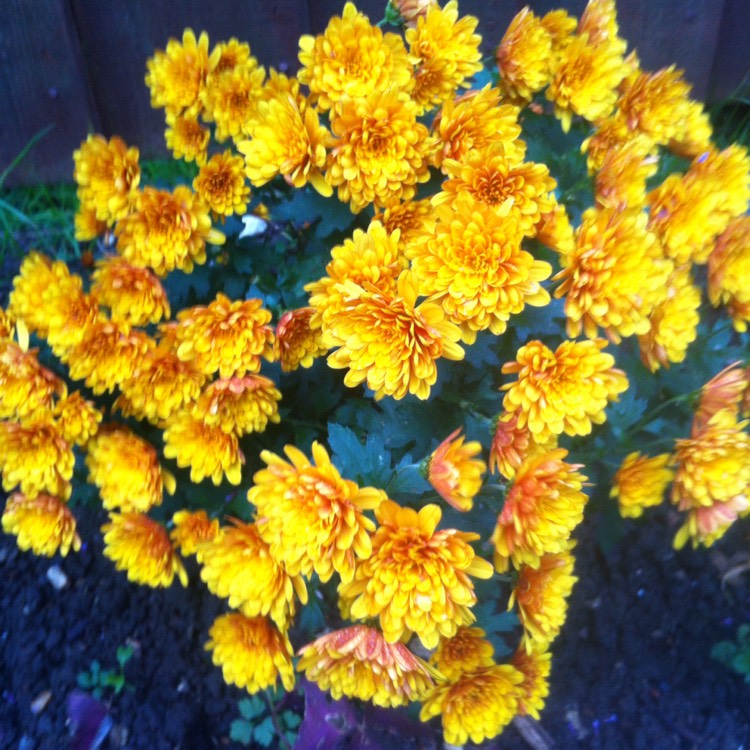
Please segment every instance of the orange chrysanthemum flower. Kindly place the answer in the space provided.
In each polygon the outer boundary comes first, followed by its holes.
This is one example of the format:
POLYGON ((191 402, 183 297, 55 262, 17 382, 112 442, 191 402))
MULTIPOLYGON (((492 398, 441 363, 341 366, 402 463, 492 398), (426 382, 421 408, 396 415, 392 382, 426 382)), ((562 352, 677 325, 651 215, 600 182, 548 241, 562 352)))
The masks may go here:
POLYGON ((257 106, 263 95, 263 87, 265 76, 265 68, 257 66, 255 58, 251 57, 249 62, 211 77, 211 83, 205 90, 202 99, 205 108, 203 117, 206 121, 215 123, 215 136, 217 141, 223 142, 230 138, 238 141, 249 136, 257 114, 257 106))
POLYGON ((519 571, 518 579, 509 601, 509 609, 517 605, 519 619, 524 629, 524 645, 527 653, 531 653, 534 646, 545 648, 557 637, 566 618, 567 610, 567 601, 577 580, 573 573, 575 559, 569 551, 545 554, 540 557, 538 566, 522 565, 519 571))
POLYGON ((518 374, 518 381, 501 386, 506 392, 503 403, 506 412, 519 412, 518 426, 523 427, 527 425, 537 442, 545 441, 552 436, 564 433, 570 435, 586 435, 591 432, 592 424, 603 424, 606 419, 605 410, 607 404, 628 388, 628 380, 624 372, 614 367, 615 361, 613 356, 602 351, 607 344, 603 339, 590 341, 563 341, 554 353, 540 341, 532 341, 519 349, 515 362, 506 363, 502 368, 503 374, 518 374))
POLYGON ((170 307, 166 292, 158 278, 147 268, 133 266, 125 259, 114 256, 98 261, 92 276, 91 291, 101 304, 110 308, 112 319, 135 326, 144 326, 150 323, 156 323, 170 315, 170 307))
POLYGON ((732 319, 735 330, 741 333, 746 332, 750 321, 750 262, 750 216, 745 215, 732 220, 718 239, 708 259, 708 298, 714 306, 725 305, 732 319))
POLYGON ((495 53, 495 57, 500 77, 499 84, 510 99, 522 101, 530 101, 536 93, 542 90, 551 81, 551 65, 553 60, 552 35, 530 8, 526 7, 513 18, 495 53))
POLYGON ((171 150, 175 159, 183 159, 187 162, 195 162, 196 165, 201 166, 206 162, 210 137, 210 130, 202 125, 196 116, 181 114, 174 116, 168 116, 165 137, 167 148, 171 150))
POLYGON ((638 337, 641 358, 646 366, 654 373, 660 366, 668 367, 670 363, 682 362, 686 356, 688 346, 696 339, 701 297, 699 288, 693 284, 689 266, 678 267, 670 276, 665 286, 665 296, 655 307, 650 317, 651 327, 647 334, 638 337))
POLYGON ((46 413, 22 423, 0 421, 0 468, 3 489, 8 492, 18 487, 25 496, 32 497, 44 493, 67 500, 71 493, 71 483, 75 459, 71 446, 62 436, 60 428, 46 413))
POLYGON ((476 200, 491 207, 509 223, 513 220, 517 222, 521 235, 532 236, 543 215, 553 210, 555 206, 553 191, 556 184, 545 165, 531 162, 512 162, 505 155, 505 150, 501 144, 496 144, 484 150, 470 151, 462 162, 445 158, 441 169, 450 177, 441 184, 441 191, 431 199, 434 205, 453 200, 462 192, 467 192, 476 200))
POLYGON ((200 99, 208 72, 208 35, 203 31, 197 41, 194 32, 190 29, 185 29, 181 42, 175 39, 169 39, 165 51, 159 49, 147 62, 147 72, 145 81, 151 92, 151 107, 156 108, 165 108, 167 115, 177 115, 186 110, 191 114, 195 115, 199 113, 201 106, 200 99))
POLYGON ((673 480, 674 472, 667 467, 671 461, 671 454, 663 454, 653 457, 643 456, 637 451, 627 455, 614 476, 609 497, 617 499, 620 513, 624 517, 636 518, 641 516, 645 508, 656 506, 662 502, 667 485, 673 480))
POLYGON ((396 22, 404 24, 410 28, 415 26, 419 17, 425 16, 430 7, 437 4, 437 0, 389 0, 386 10, 387 15, 392 13, 396 15, 396 22))
POLYGON ((587 34, 591 44, 598 45, 609 44, 620 54, 624 54, 627 45, 625 41, 619 37, 619 26, 617 22, 615 0, 589 0, 579 20, 577 31, 579 35, 587 34))
POLYGON ((127 573, 128 581, 154 587, 170 587, 176 573, 183 586, 187 586, 188 577, 182 562, 172 546, 167 531, 162 525, 142 513, 109 513, 110 522, 102 527, 104 543, 104 555, 115 563, 116 568, 127 573))
POLYGON ((464 442, 464 437, 459 435, 462 428, 458 428, 447 437, 433 452, 427 460, 426 469, 427 479, 438 494, 451 506, 461 511, 471 510, 474 498, 481 488, 483 475, 487 467, 483 460, 475 458, 482 452, 482 445, 476 441, 464 442))
POLYGON ((0 340, 0 419, 22 419, 31 415, 40 410, 52 409, 54 397, 65 397, 67 390, 66 383, 51 371, 40 364, 37 357, 38 350, 34 349, 26 351, 9 338, 0 340))
POLYGON ((321 328, 312 328, 311 323, 316 311, 314 307, 305 307, 287 311, 280 318, 276 328, 274 342, 274 359, 280 362, 282 371, 289 372, 296 370, 300 367, 307 368, 311 367, 316 359, 326 354, 329 349, 323 344, 321 328))
POLYGON ((93 210, 96 219, 110 226, 127 215, 136 202, 140 178, 139 151, 134 147, 128 148, 122 139, 116 136, 107 141, 101 134, 91 134, 73 154, 75 166, 73 175, 78 187, 77 193, 83 209, 93 210))
POLYGON ((97 395, 107 392, 111 392, 124 381, 133 377, 145 355, 156 347, 156 342, 141 330, 131 328, 128 324, 102 320, 90 325, 81 341, 68 352, 66 359, 69 365, 69 376, 75 380, 85 379, 85 383, 97 395))
POLYGON ((343 309, 348 296, 347 281, 360 286, 371 285, 387 296, 397 291, 397 279, 407 265, 406 258, 399 252, 399 236, 397 232, 389 233, 379 221, 372 221, 366 231, 355 229, 351 238, 331 250, 331 260, 326 267, 326 276, 303 287, 310 295, 310 305, 316 310, 310 322, 312 328, 327 328, 332 318, 343 309))
POLYGON ((332 188, 323 175, 328 161, 328 151, 333 147, 335 140, 329 131, 320 123, 317 111, 304 100, 300 101, 282 90, 279 95, 258 104, 256 118, 251 131, 251 139, 238 142, 238 149, 245 159, 246 173, 253 185, 260 187, 281 173, 287 183, 299 189, 309 182, 322 196, 332 196, 332 188))
POLYGON ((530 652, 524 647, 518 649, 514 654, 510 663, 523 675, 524 681, 520 685, 522 693, 518 706, 518 715, 523 716, 527 715, 539 720, 539 713, 544 707, 546 698, 549 693, 549 676, 551 669, 551 653, 545 649, 532 642, 530 652))
POLYGON ((199 549, 202 559, 201 577, 211 592, 222 598, 228 598, 229 607, 238 609, 247 617, 270 616, 282 632, 286 632, 296 611, 295 593, 302 604, 307 604, 307 592, 304 581, 300 575, 291 576, 271 555, 269 547, 262 539, 255 524, 246 524, 232 518, 232 526, 223 528, 214 539, 201 545, 199 549))
POLYGON ((397 295, 384 294, 370 284, 363 288, 349 282, 346 288, 349 296, 342 310, 331 320, 328 328, 324 328, 324 344, 330 348, 338 347, 327 359, 329 366, 335 369, 349 368, 343 381, 347 386, 354 387, 366 381, 368 387, 374 391, 376 400, 388 395, 400 400, 410 392, 422 400, 429 397, 430 390, 437 378, 437 360, 441 357, 452 360, 462 360, 465 351, 457 343, 461 336, 461 330, 446 319, 443 310, 437 303, 426 301, 417 306, 417 289, 409 277, 409 272, 405 272, 399 277, 397 295))
POLYGON ((90 439, 97 433, 103 414, 93 403, 85 399, 79 391, 75 392, 58 400, 53 408, 53 415, 65 441, 69 443, 85 447, 90 439))
POLYGON ((441 639, 429 662, 445 677, 449 680, 456 680, 463 674, 494 665, 494 647, 485 637, 485 632, 481 628, 462 626, 457 631, 453 637, 441 639))
POLYGON ((370 487, 359 488, 354 482, 342 478, 322 445, 313 441, 312 448, 313 464, 301 451, 288 444, 284 450, 291 463, 269 451, 261 451, 261 457, 268 467, 254 474, 254 485, 248 492, 248 500, 256 507, 257 529, 263 540, 269 544, 271 554, 290 574, 311 577, 314 571, 325 583, 336 571, 346 583, 352 579, 357 558, 367 558, 372 551, 370 534, 376 526, 364 515, 364 511, 376 508, 386 497, 384 492, 370 487))
POLYGON ((210 160, 200 167, 199 173, 193 181, 193 188, 215 215, 222 216, 241 215, 245 213, 250 196, 250 188, 246 185, 243 159, 228 150, 223 153, 212 156, 210 160))
POLYGON ((445 742, 462 747, 469 739, 476 744, 498 736, 516 715, 522 692, 523 675, 512 665, 494 665, 463 674, 456 680, 435 687, 424 700, 420 715, 422 722, 438 715, 442 717, 443 734, 445 742))
POLYGON ((136 210, 116 224, 117 251, 134 266, 151 268, 160 278, 175 269, 190 273, 196 264, 200 265, 206 262, 206 243, 217 245, 224 244, 225 236, 211 227, 209 208, 188 186, 178 185, 172 193, 147 186, 140 195, 136 210))
POLYGON ((367 17, 357 10, 353 3, 347 1, 341 17, 336 16, 331 19, 324 33, 315 37, 306 34, 300 38, 299 60, 303 67, 298 73, 299 82, 309 87, 312 100, 320 110, 330 110, 337 102, 365 98, 374 93, 383 92, 389 88, 405 91, 410 81, 410 71, 405 47, 401 37, 392 33, 383 34, 380 28, 372 26, 367 17))
POLYGON ((437 144, 431 159, 431 165, 441 168, 445 157, 463 163, 471 151, 487 149, 495 144, 502 144, 507 158, 512 161, 519 162, 524 158, 525 144, 517 139, 521 131, 517 121, 518 109, 510 104, 500 104, 501 98, 500 91, 488 85, 478 91, 471 91, 454 100, 447 100, 433 122, 432 128, 437 144))
POLYGON ((725 411, 738 418, 743 398, 747 398, 748 390, 750 386, 750 368, 743 367, 741 362, 735 362, 722 370, 701 388, 700 398, 695 410, 691 430, 691 436, 696 437, 708 426, 714 416, 721 411, 725 411))
POLYGON ((518 469, 514 483, 509 491, 492 536, 492 541, 495 546, 494 560, 496 569, 500 572, 507 572, 510 561, 519 570, 523 565, 538 569, 543 554, 566 552, 569 548, 571 531, 581 522, 587 497, 582 491, 583 484, 586 478, 577 471, 582 465, 564 462, 567 452, 563 449, 557 449, 527 459, 518 469))
POLYGON ((220 291, 208 306, 197 306, 179 311, 178 316, 179 325, 176 330, 177 356, 184 361, 191 361, 196 369, 208 375, 218 372, 224 378, 258 372, 261 364, 261 358, 272 359, 273 330, 267 325, 271 319, 271 313, 263 307, 262 299, 252 299, 232 301, 220 291))
POLYGON ((565 296, 566 330, 572 339, 583 331, 588 338, 595 339, 601 326, 610 340, 619 344, 621 337, 647 333, 651 326, 650 316, 655 306, 663 298, 664 288, 672 268, 672 263, 663 257, 661 245, 654 234, 647 230, 648 216, 637 208, 619 208, 589 209, 583 213, 581 225, 576 233, 576 246, 572 253, 561 256, 563 270, 553 279, 563 281, 554 293, 557 298, 565 296), (644 266, 649 268, 648 275, 643 273, 644 266))
POLYGON ((238 485, 241 480, 241 468, 245 461, 236 434, 224 432, 220 424, 208 425, 203 419, 194 417, 187 410, 177 412, 170 418, 164 433, 164 457, 175 460, 180 468, 190 467, 191 482, 198 483, 208 476, 217 487, 225 477, 231 484, 238 485))
POLYGON ((75 551, 80 551, 81 541, 76 531, 76 521, 71 511, 63 501, 56 497, 42 493, 32 497, 28 497, 22 493, 18 492, 8 497, 2 516, 2 528, 4 532, 15 536, 19 548, 24 551, 30 550, 36 555, 52 557, 59 552, 62 556, 66 556, 71 548, 75 551))
POLYGON ((521 236, 518 222, 505 220, 492 208, 461 193, 451 205, 442 205, 435 208, 436 220, 422 239, 411 244, 407 249, 414 281, 423 295, 435 295, 451 321, 461 326, 461 339, 468 344, 475 342, 477 331, 488 329, 497 335, 504 332, 511 315, 520 313, 526 305, 543 306, 549 302, 549 295, 539 284, 551 274, 551 266, 521 249, 521 236))
POLYGON ((239 437, 251 432, 263 432, 269 422, 276 423, 280 421, 278 410, 278 402, 281 398, 281 394, 272 380, 262 376, 249 374, 241 377, 224 378, 213 381, 198 398, 192 408, 192 416, 203 421, 208 426, 219 426, 224 432, 231 433, 239 437))
POLYGON ((86 465, 89 471, 89 481, 97 486, 104 508, 108 510, 119 510, 126 513, 132 512, 143 513, 162 503, 163 491, 173 494, 176 487, 176 481, 173 475, 160 466, 155 448, 149 443, 123 426, 110 425, 104 428, 89 443, 87 448, 86 465))
POLYGON ((461 625, 470 624, 475 619, 469 608, 477 601, 470 575, 488 579, 492 574, 492 566, 486 561, 477 557, 468 543, 479 538, 478 534, 461 532, 454 529, 436 530, 442 514, 438 505, 428 504, 417 511, 399 506, 391 500, 385 500, 374 512, 380 525, 372 538, 372 555, 357 564, 354 580, 339 585, 339 593, 343 599, 351 602, 350 611, 352 619, 378 617, 386 642, 395 643, 409 633, 414 633, 426 648, 434 648, 441 637, 452 637, 461 625))
POLYGON ((433 214, 433 207, 430 199, 426 198, 419 200, 413 200, 392 204, 376 214, 371 225, 376 222, 381 223, 388 235, 394 234, 398 229, 398 247, 404 249, 425 231, 426 224, 431 218, 433 214))
POLYGON ((357 213, 372 203, 381 208, 399 200, 408 200, 415 196, 417 184, 428 181, 427 146, 428 132, 426 126, 416 121, 418 107, 396 87, 359 99, 344 99, 335 106, 331 124, 332 131, 339 139, 331 154, 331 160, 326 177, 331 186, 337 187, 339 200, 350 205, 352 212, 357 213))
POLYGON ((183 556, 196 554, 198 562, 202 562, 201 544, 212 541, 219 533, 219 519, 209 519, 206 511, 201 509, 196 511, 181 510, 174 513, 172 520, 173 527, 170 533, 170 540, 183 556))
POLYGON ((523 427, 518 426, 520 411, 508 413, 501 413, 497 418, 490 453, 489 467, 492 472, 498 471, 505 479, 513 479, 519 466, 527 459, 557 448, 557 438, 553 436, 541 443, 537 442, 527 425, 523 427))
POLYGON ((264 617, 258 616, 250 618, 238 613, 217 616, 209 630, 209 639, 204 648, 212 653, 213 664, 221 667, 225 682, 247 690, 251 694, 275 686, 280 679, 285 690, 292 691, 295 683, 294 667, 292 661, 293 648, 287 636, 281 632, 264 617))
POLYGON ((434 670, 422 660, 413 654, 401 643, 388 643, 375 628, 356 625, 327 633, 299 650, 300 659, 297 669, 306 673, 306 677, 324 690, 329 690, 333 698, 338 700, 344 696, 371 702, 378 706, 391 707, 405 705, 413 701, 420 700, 433 685, 434 670))

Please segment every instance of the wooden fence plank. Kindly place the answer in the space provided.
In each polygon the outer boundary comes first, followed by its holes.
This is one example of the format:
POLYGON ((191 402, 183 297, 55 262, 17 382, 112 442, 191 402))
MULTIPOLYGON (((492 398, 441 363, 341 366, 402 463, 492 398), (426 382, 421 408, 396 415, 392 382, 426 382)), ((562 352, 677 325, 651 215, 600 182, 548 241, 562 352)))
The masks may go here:
POLYGON ((713 101, 719 101, 732 95, 740 84, 745 83, 743 96, 747 97, 750 93, 750 3, 746 0, 725 0, 718 42, 709 84, 708 95, 713 101))
POLYGON ((0 28, 0 109, 2 116, 0 127, 0 172, 7 168, 33 136, 48 126, 53 125, 52 130, 34 146, 10 176, 7 184, 29 183, 72 179, 72 152, 84 134, 98 123, 88 93, 76 35, 71 23, 66 0, 3 0, 0 28))

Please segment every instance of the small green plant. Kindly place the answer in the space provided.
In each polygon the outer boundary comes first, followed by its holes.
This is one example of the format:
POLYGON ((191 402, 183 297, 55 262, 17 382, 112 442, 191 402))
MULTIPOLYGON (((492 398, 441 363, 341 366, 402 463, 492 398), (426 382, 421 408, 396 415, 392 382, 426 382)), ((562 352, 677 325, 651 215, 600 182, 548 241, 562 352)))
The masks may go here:
POLYGON ((737 629, 736 641, 722 641, 715 644, 711 651, 711 657, 740 675, 744 676, 744 681, 750 683, 750 623, 745 623, 737 629))
POLYGON ((278 738, 278 747, 289 748, 294 744, 297 734, 297 729, 301 721, 300 716, 291 710, 277 711, 272 699, 265 693, 253 695, 238 702, 238 708, 241 717, 233 721, 230 728, 230 739, 247 747, 254 743, 266 748, 270 747, 274 739, 278 738))
POLYGON ((134 649, 130 644, 118 647, 116 654, 119 669, 102 669, 99 660, 93 660, 88 671, 80 672, 76 681, 80 687, 91 692, 96 699, 101 699, 107 690, 111 690, 116 697, 124 690, 133 691, 134 687, 127 681, 124 671, 126 665, 133 655, 134 649))

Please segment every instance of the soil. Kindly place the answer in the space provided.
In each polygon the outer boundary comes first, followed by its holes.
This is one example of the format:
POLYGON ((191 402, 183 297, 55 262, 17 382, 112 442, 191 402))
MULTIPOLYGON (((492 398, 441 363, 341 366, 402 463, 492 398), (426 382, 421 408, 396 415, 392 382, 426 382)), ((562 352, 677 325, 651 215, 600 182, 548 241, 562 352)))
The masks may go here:
MULTIPOLYGON (((723 575, 748 558, 747 527, 737 526, 710 550, 671 550, 677 519, 661 508, 643 520, 625 522, 623 536, 604 552, 598 540, 601 517, 591 513, 578 532, 577 573, 580 579, 572 595, 567 623, 555 644, 550 695, 539 726, 541 739, 529 743, 512 724, 499 739, 483 747, 502 750, 549 747, 586 749, 737 750, 750 745, 750 684, 709 656, 715 642, 733 638, 739 624, 750 621, 750 574, 739 571, 722 582, 723 575)), ((206 590, 193 566, 190 587, 153 590, 131 584, 103 555, 99 527, 105 516, 91 512, 79 514, 79 531, 87 543, 80 553, 50 560, 19 552, 12 537, 0 535, 0 748, 16 750, 63 750, 71 746, 67 699, 78 690, 76 677, 98 659, 104 669, 116 667, 117 646, 132 645, 135 653, 124 669, 128 688, 114 696, 111 689, 102 697, 114 726, 100 745, 101 749, 199 750, 242 747, 229 740, 229 729, 244 691, 226 685, 203 646, 210 624, 225 605, 206 590), (68 585, 57 591, 46 576, 55 565, 67 576, 68 585)), ((360 716, 358 733, 328 730, 325 748, 440 748, 433 726, 413 726, 405 715, 392 722, 381 710, 360 716)), ((318 747, 308 720, 303 723, 295 750, 318 747)), ((82 750, 97 747, 89 741, 77 745, 82 750)))

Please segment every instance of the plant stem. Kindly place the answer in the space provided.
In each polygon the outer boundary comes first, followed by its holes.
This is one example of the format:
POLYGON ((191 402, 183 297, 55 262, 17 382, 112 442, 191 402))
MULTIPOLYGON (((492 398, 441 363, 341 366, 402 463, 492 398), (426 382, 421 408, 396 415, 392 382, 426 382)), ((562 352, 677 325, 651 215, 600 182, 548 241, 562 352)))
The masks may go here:
POLYGON ((279 740, 279 745, 287 750, 292 750, 292 748, 285 736, 277 715, 274 704, 268 695, 266 690, 262 692, 268 706, 271 719, 279 740))

